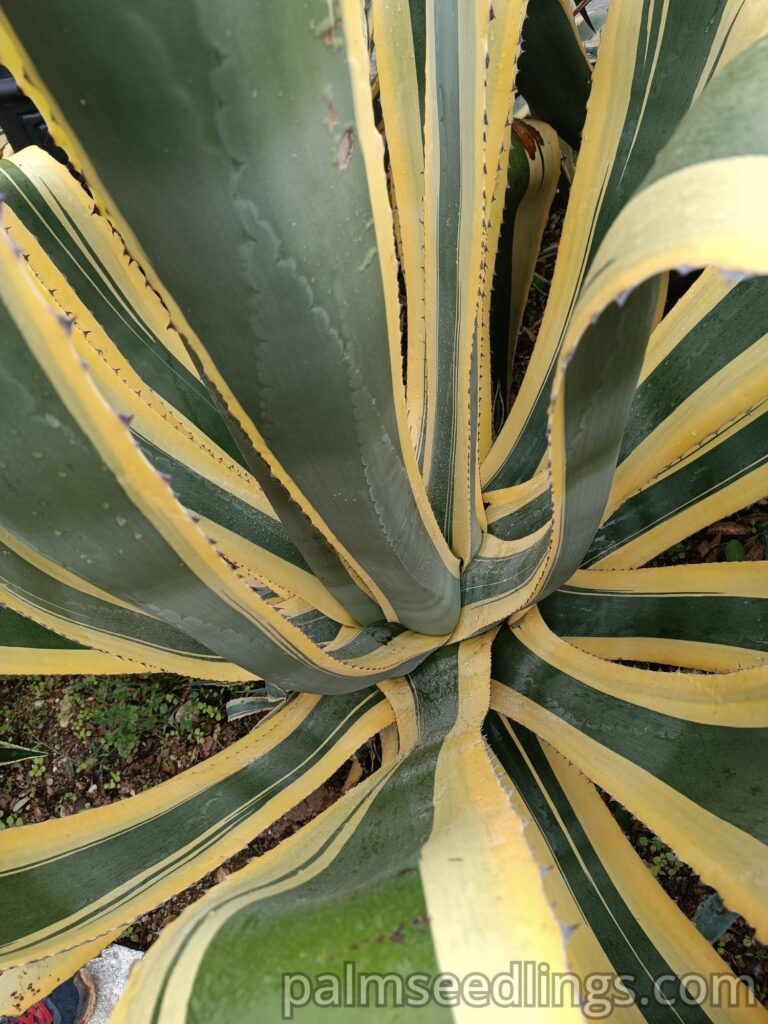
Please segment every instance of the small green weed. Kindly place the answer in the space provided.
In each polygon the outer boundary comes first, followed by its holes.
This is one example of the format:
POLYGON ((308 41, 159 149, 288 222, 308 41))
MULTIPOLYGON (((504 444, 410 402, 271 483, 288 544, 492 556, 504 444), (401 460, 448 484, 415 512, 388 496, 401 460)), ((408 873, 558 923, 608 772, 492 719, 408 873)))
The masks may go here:
POLYGON ((641 836, 638 840, 638 846, 648 849, 652 860, 647 865, 653 877, 658 877, 662 871, 669 877, 674 877, 683 864, 669 847, 656 836, 651 837, 641 836))
MULTIPOLYGON (((94 759, 103 761, 113 756, 123 762, 132 760, 146 736, 161 733, 182 735, 197 743, 202 743, 207 734, 217 741, 224 715, 206 684, 182 682, 176 685, 163 681, 133 677, 109 677, 97 678, 90 676, 75 681, 61 700, 59 711, 60 725, 70 728, 75 736, 92 747, 94 759), (203 729, 204 719, 214 723, 213 729, 203 729)), ((105 784, 105 789, 118 789, 121 773, 112 771, 105 784)))

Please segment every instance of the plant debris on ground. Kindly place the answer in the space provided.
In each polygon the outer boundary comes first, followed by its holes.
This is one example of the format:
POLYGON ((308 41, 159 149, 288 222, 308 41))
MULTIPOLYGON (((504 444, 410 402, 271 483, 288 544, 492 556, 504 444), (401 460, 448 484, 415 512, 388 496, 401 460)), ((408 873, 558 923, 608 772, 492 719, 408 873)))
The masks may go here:
POLYGON ((736 975, 749 980, 756 997, 764 1006, 768 1006, 768 946, 761 943, 755 938, 755 929, 740 915, 727 912, 715 891, 689 866, 681 861, 667 844, 619 803, 603 793, 604 800, 635 850, 665 891, 710 940, 718 953, 736 975), (717 908, 713 927, 711 921, 709 932, 703 925, 704 913, 714 904, 717 908))

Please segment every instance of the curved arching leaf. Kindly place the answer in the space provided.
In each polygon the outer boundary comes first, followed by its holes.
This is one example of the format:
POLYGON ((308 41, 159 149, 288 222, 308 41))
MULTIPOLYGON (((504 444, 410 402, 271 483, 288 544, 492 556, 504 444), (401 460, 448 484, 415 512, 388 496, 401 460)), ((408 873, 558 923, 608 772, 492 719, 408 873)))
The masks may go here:
POLYGON ((546 848, 555 868, 544 879, 549 899, 571 923, 572 935, 568 945, 570 974, 557 982, 562 999, 581 1000, 585 1017, 623 1019, 639 1022, 678 1021, 695 1024, 735 1022, 757 1024, 765 1017, 750 986, 723 970, 724 964, 711 945, 656 882, 621 832, 592 784, 552 748, 524 728, 492 712, 486 723, 486 732, 515 799, 523 805, 529 816, 528 837, 533 849, 546 848))
POLYGON ((682 538, 763 496, 766 490, 765 393, 768 386, 768 277, 759 276, 736 282, 715 270, 707 270, 653 333, 644 371, 632 405, 622 453, 601 527, 588 553, 586 564, 608 569, 641 564, 682 538))
POLYGON ((128 923, 218 866, 322 784, 357 748, 393 721, 390 707, 376 689, 363 694, 321 698, 303 694, 221 753, 139 795, 61 819, 10 829, 0 834, 0 898, 5 909, 0 926, 0 965, 5 969, 85 943, 128 923))
POLYGON ((768 862, 768 822, 762 752, 768 735, 768 666, 710 674, 656 672, 614 664, 578 650, 549 631, 535 609, 513 627, 501 633, 494 646, 492 706, 537 733, 665 839, 684 861, 716 887, 728 905, 747 913, 760 934, 768 933, 765 893, 768 862))
POLYGON ((768 609, 768 564, 762 561, 739 564, 689 564, 658 568, 605 571, 589 570, 577 571, 565 585, 540 604, 541 615, 555 634, 602 658, 654 662, 707 671, 729 671, 768 663, 768 642, 764 626, 768 609))

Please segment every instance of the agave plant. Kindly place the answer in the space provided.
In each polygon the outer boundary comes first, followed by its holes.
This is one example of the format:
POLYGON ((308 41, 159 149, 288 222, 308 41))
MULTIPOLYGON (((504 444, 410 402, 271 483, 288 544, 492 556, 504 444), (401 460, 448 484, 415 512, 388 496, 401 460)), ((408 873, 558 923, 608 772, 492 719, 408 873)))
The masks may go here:
MULTIPOLYGON (((170 672, 249 688, 236 713, 273 701, 275 710, 238 743, 146 793, 63 819, 7 830, 0 839, 0 1011, 18 1009, 92 957, 138 916, 200 878, 324 783, 365 741, 380 736, 382 766, 293 836, 212 890, 167 929, 134 974, 114 1020, 128 1023, 354 1016, 440 1020, 481 1012, 483 982, 527 960, 541 972, 614 979, 612 1020, 753 1022, 766 1016, 739 981, 728 1005, 690 980, 723 974, 723 961, 656 883, 625 839, 596 786, 631 809, 765 936, 768 932, 766 737, 768 733, 768 563, 644 566, 675 542, 768 494, 768 255, 767 12, 765 0, 613 0, 593 78, 566 0, 374 0, 365 13, 359 0, 136 0, 120 3, 2 0, 0 52, 89 185, 34 147, 0 163, 4 207, 0 245, 2 673, 170 672), (532 358, 513 402, 514 344, 557 182, 567 205, 556 266, 532 358), (377 973, 441 983, 360 1011, 353 977, 377 973), (704 270, 676 304, 665 303, 669 273, 704 270)), ((484 1011, 494 1020, 513 1003, 526 1022, 581 1018, 578 1004, 556 1008, 518 990, 496 989, 484 1011)))

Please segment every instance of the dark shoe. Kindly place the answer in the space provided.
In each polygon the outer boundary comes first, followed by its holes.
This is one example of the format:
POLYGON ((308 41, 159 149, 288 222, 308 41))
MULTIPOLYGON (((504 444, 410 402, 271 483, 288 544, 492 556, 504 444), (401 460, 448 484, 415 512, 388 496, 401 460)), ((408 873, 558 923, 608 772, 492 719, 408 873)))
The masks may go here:
POLYGON ((0 1017, 0 1024, 85 1024, 92 1019, 96 1002, 95 988, 90 973, 83 969, 76 975, 60 985, 45 999, 31 1007, 19 1017, 0 1017))

